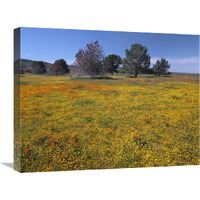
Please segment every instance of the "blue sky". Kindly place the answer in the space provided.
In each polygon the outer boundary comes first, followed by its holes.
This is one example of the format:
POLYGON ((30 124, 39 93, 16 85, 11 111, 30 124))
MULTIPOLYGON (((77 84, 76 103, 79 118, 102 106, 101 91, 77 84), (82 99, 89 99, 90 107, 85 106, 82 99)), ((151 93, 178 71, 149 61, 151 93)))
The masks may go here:
POLYGON ((21 28, 21 58, 35 60, 40 60, 52 63, 58 59, 65 59, 68 64, 74 63, 76 54, 80 48, 84 48, 87 43, 98 40, 100 45, 103 46, 105 56, 111 54, 115 54, 119 55, 123 58, 125 58, 125 49, 130 49, 131 45, 135 43, 139 43, 147 47, 149 55, 151 56, 151 67, 159 58, 166 58, 169 62, 171 66, 170 72, 178 72, 199 73, 199 35, 164 34, 150 33, 119 32, 113 31, 98 31, 78 30, 31 28, 21 28))

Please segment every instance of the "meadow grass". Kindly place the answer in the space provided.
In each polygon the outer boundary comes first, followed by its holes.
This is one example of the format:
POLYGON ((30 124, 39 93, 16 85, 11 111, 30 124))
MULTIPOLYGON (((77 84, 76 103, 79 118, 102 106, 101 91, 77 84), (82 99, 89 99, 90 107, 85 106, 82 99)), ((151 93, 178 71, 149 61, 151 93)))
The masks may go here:
POLYGON ((20 136, 15 138, 15 163, 20 162, 19 171, 24 172, 47 171, 75 170, 92 169, 125 168, 187 165, 199 165, 199 87, 198 76, 182 75, 174 75, 163 77, 157 77, 142 75, 137 78, 128 78, 122 75, 116 75, 110 76, 114 79, 72 79, 66 76, 47 76, 26 74, 19 78, 21 82, 20 93, 20 122, 20 136))

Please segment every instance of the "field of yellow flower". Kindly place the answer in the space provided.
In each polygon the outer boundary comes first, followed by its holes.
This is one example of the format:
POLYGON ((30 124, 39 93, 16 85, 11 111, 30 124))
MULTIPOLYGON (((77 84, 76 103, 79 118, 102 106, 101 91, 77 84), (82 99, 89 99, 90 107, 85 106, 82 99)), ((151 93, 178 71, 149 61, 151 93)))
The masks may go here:
POLYGON ((112 76, 112 79, 71 79, 66 76, 55 77, 51 76, 33 75, 25 74, 20 77, 21 84, 20 93, 20 136, 16 137, 15 148, 15 163, 20 162, 19 171, 24 172, 74 170, 93 169, 124 168, 166 166, 189 165, 199 165, 199 80, 198 76, 188 75, 174 75, 167 77, 140 76, 134 79, 119 75, 112 76))

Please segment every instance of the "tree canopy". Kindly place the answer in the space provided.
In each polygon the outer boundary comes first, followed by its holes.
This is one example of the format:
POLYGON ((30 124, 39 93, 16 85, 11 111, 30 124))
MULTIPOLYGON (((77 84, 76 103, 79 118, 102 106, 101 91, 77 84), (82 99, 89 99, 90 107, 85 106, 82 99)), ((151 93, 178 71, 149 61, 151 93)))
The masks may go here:
MULTIPOLYGON (((155 63, 151 69, 150 66, 150 58, 147 47, 142 45, 138 43, 132 44, 130 49, 126 49, 125 52, 126 57, 123 60, 119 55, 111 54, 105 57, 102 46, 100 46, 98 41, 97 41, 86 44, 84 48, 79 49, 75 56, 76 58, 75 62, 72 65, 68 66, 66 61, 63 59, 56 60, 53 65, 42 61, 34 61, 24 59, 26 62, 26 64, 22 63, 21 64, 21 73, 27 73, 56 75, 65 74, 70 72, 70 77, 93 77, 97 76, 104 77, 107 72, 112 74, 115 72, 126 73, 130 75, 130 77, 137 77, 138 74, 153 74, 153 73, 157 76, 167 73, 171 66, 165 58, 162 58, 155 63), (27 62, 31 63, 28 67, 27 62), (122 67, 120 66, 122 63, 122 67)), ((15 61, 15 73, 20 70, 20 68, 15 61)))
POLYGON ((123 59, 123 70, 125 73, 134 74, 135 77, 137 77, 138 73, 144 71, 149 68, 150 64, 150 57, 148 53, 147 55, 147 49, 146 47, 141 45, 141 44, 136 43, 136 44, 131 45, 131 49, 130 50, 126 49, 126 58, 123 59))
POLYGON ((96 42, 92 42, 88 44, 85 45, 87 46, 83 49, 79 49, 79 50, 75 57, 76 57, 76 61, 75 61, 74 65, 71 70, 71 75, 74 76, 86 76, 93 77, 99 75, 104 75, 105 73, 104 69, 103 68, 103 60, 104 58, 103 49, 99 44, 97 40, 96 42))
POLYGON ((106 57, 105 56, 104 63, 104 69, 106 73, 110 73, 117 72, 118 67, 122 64, 122 60, 120 56, 113 54, 110 55, 106 57))
POLYGON ((44 61, 34 61, 32 65, 33 73, 38 74, 42 74, 46 73, 46 67, 44 63, 42 62, 44 61))
POLYGON ((167 60, 165 58, 161 58, 161 60, 157 60, 156 64, 152 66, 154 67, 152 68, 156 76, 159 76, 163 74, 168 73, 168 71, 170 68, 171 67, 167 60))
POLYGON ((69 73, 68 65, 67 64, 65 60, 63 59, 58 59, 60 60, 56 60, 50 69, 49 74, 53 75, 57 75, 55 76, 62 74, 69 73))

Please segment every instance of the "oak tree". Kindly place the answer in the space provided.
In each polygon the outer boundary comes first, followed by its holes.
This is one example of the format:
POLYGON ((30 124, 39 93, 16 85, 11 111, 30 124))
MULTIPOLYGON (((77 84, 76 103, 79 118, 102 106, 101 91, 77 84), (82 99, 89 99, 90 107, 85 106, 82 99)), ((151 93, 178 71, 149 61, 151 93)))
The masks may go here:
POLYGON ((34 61, 32 65, 32 69, 34 74, 42 74, 46 73, 46 67, 44 63, 42 62, 44 61, 34 61))
POLYGON ((60 60, 56 60, 50 69, 49 74, 53 75, 57 75, 56 76, 61 74, 61 75, 66 73, 70 73, 69 72, 68 66, 65 60, 63 59, 58 59, 60 60))

